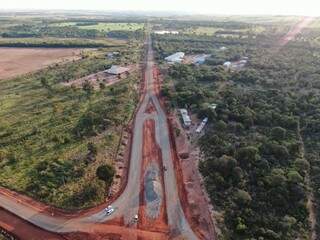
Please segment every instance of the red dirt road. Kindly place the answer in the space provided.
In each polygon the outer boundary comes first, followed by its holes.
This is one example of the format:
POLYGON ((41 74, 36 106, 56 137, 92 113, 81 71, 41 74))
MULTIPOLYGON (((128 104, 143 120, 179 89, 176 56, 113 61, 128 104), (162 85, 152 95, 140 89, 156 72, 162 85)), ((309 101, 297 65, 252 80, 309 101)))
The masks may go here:
POLYGON ((59 230, 66 227, 67 231, 63 232, 81 231, 67 234, 53 234, 36 227, 5 211, 0 211, 1 220, 0 227, 15 234, 22 239, 67 239, 74 240, 91 239, 158 240, 172 239, 176 237, 178 239, 216 239, 212 235, 208 238, 202 225, 197 222, 188 202, 188 194, 184 181, 184 172, 176 148, 172 125, 169 117, 164 111, 164 99, 159 97, 161 80, 158 70, 154 66, 150 39, 147 44, 149 48, 146 69, 146 78, 142 87, 143 91, 137 114, 134 121, 134 140, 130 153, 133 157, 130 161, 129 180, 125 192, 111 204, 117 209, 113 215, 109 216, 103 211, 90 215, 98 210, 103 210, 104 205, 85 211, 69 213, 52 208, 28 198, 4 189, 0 189, 4 205, 12 212, 20 209, 20 216, 24 217, 27 214, 21 212, 31 212, 37 225, 53 231, 62 232, 59 230), (130 222, 138 212, 139 220, 138 224, 130 222), (75 216, 87 215, 88 218, 77 219, 75 216), (151 178, 145 178, 146 173, 152 173, 151 178), (53 211, 55 217, 46 217, 53 211), (163 170, 163 164, 167 165, 167 170, 163 170), (38 212, 43 218, 36 218, 38 212), (148 190, 151 185, 151 191, 148 190))
POLYGON ((279 42, 277 47, 281 48, 282 47, 289 43, 291 41, 295 39, 297 35, 301 33, 304 28, 305 28, 313 22, 315 18, 313 17, 304 17, 296 24, 295 24, 285 36, 281 38, 279 42))
POLYGON ((15 236, 19 237, 23 236, 24 239, 33 240, 62 240, 67 239, 61 235, 57 234, 54 234, 43 230, 32 225, 10 213, 0 208, 0 227, 11 233, 15 236))

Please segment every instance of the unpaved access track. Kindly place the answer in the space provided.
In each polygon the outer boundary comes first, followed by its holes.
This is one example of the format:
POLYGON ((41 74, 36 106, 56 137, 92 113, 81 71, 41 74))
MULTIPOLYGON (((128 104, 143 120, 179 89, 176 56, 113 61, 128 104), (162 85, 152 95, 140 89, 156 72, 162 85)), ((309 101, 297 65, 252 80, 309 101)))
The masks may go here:
MULTIPOLYGON (((26 232, 35 233, 35 228, 44 232, 50 232, 57 237, 51 239, 123 239, 127 240, 172 239, 186 239, 191 240, 202 239, 191 226, 183 210, 179 195, 179 188, 174 163, 173 152, 167 117, 163 107, 158 98, 158 86, 154 79, 154 70, 153 51, 151 45, 151 37, 145 42, 148 50, 146 61, 144 89, 139 106, 134 119, 132 134, 132 141, 127 184, 122 193, 112 204, 115 209, 114 213, 108 216, 103 209, 99 208, 95 211, 90 211, 85 214, 64 216, 63 214, 51 215, 48 209, 40 208, 25 201, 17 195, 4 194, 0 193, 0 207, 6 210, 2 213, 11 213, 11 217, 21 219, 17 225, 14 220, 0 222, 0 226, 8 230, 24 228, 26 232), (134 215, 139 215, 138 222, 134 221, 134 215)), ((40 233, 32 239, 44 239, 40 233)), ((22 235, 18 234, 21 239, 29 239, 22 235)), ((4 219, 0 213, 0 219, 4 219)))

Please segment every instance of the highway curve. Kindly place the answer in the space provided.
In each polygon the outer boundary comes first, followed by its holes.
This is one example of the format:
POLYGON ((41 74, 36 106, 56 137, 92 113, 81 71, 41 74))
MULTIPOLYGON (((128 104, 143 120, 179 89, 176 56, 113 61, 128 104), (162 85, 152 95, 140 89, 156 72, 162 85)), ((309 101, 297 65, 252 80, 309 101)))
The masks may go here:
MULTIPOLYGON (((58 233, 81 232, 92 231, 95 225, 99 226, 106 221, 120 218, 124 220, 124 225, 131 230, 137 228, 137 224, 132 223, 135 214, 138 214, 140 200, 141 182, 142 148, 143 144, 143 126, 146 119, 154 119, 156 132, 155 134, 157 145, 160 147, 162 155, 162 161, 167 170, 164 173, 164 179, 165 199, 170 236, 182 236, 186 239, 194 240, 198 238, 190 226, 186 218, 181 205, 178 193, 178 189, 170 146, 169 131, 167 123, 167 117, 161 106, 154 89, 154 84, 153 69, 154 65, 152 45, 150 36, 148 37, 147 44, 148 53, 146 58, 145 79, 146 88, 144 96, 135 117, 133 129, 133 137, 130 162, 127 185, 121 195, 111 204, 116 210, 111 216, 107 216, 103 210, 88 216, 78 217, 69 219, 55 216, 51 216, 14 199, 8 195, 0 194, 0 206, 8 211, 25 220, 41 228, 49 231, 58 233), (151 99, 156 110, 152 115, 146 111, 147 106, 151 99)), ((108 225, 104 225, 107 230, 108 225)))

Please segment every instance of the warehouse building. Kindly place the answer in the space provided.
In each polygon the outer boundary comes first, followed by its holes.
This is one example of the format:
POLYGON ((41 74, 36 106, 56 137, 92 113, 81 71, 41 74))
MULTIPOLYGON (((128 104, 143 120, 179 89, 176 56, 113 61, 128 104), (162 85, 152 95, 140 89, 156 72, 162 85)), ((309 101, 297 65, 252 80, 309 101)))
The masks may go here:
POLYGON ((176 53, 171 55, 165 58, 166 61, 170 63, 181 63, 185 55, 183 52, 178 52, 176 53))

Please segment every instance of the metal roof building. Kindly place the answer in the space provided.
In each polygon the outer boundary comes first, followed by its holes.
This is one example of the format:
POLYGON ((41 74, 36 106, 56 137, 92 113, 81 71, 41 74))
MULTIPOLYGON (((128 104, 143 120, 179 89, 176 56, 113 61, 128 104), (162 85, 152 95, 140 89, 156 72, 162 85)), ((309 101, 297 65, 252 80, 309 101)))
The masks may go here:
POLYGON ((111 68, 104 71, 106 73, 114 75, 119 75, 124 73, 129 72, 130 69, 128 68, 115 65, 111 65, 113 66, 111 68))
POLYGON ((167 62, 176 63, 181 63, 185 55, 186 54, 182 52, 178 52, 176 53, 171 55, 165 58, 165 59, 167 62))
POLYGON ((180 111, 182 118, 184 126, 188 127, 190 126, 192 122, 190 116, 189 117, 188 113, 186 109, 180 109, 180 111))
POLYGON ((163 35, 166 34, 179 34, 179 32, 177 31, 161 30, 157 31, 154 31, 155 34, 163 35))

